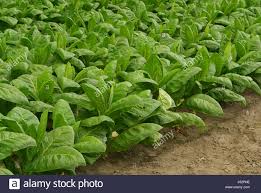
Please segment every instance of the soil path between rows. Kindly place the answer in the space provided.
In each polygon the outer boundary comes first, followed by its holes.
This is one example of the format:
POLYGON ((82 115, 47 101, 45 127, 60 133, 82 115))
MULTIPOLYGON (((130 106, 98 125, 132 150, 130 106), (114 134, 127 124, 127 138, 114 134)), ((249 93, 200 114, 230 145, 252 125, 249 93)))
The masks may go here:
POLYGON ((175 135, 174 139, 169 139, 157 149, 150 147, 139 145, 130 151, 122 153, 115 153, 108 156, 97 161, 94 165, 81 168, 79 167, 78 174, 101 175, 99 174, 110 175, 153 175, 157 174, 161 175, 194 174, 215 174, 219 175, 236 174, 261 174, 261 98, 255 94, 247 93, 246 96, 248 103, 248 107, 242 107, 238 104, 227 104, 223 106, 225 114, 223 118, 204 118, 209 130, 204 135, 199 135, 196 130, 191 128, 180 132, 175 131, 175 135))

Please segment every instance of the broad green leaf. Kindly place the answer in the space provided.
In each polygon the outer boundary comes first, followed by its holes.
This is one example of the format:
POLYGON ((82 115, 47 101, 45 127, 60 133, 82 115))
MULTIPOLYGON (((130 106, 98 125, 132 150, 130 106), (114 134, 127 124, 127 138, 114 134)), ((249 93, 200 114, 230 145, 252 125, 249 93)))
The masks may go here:
POLYGON ((215 53, 211 56, 211 60, 210 58, 211 62, 215 65, 216 72, 215 75, 218 76, 220 76, 221 75, 226 62, 225 61, 224 57, 217 53, 215 53))
POLYGON ((181 30, 180 29, 181 34, 180 35, 183 41, 189 43, 193 43, 197 42, 199 36, 198 35, 198 30, 196 24, 183 24, 181 30))
POLYGON ((66 61, 74 57, 76 55, 74 53, 67 51, 61 48, 57 48, 56 52, 60 57, 63 61, 66 61))
POLYGON ((205 127, 205 123, 204 122, 201 118, 194 114, 190 113, 182 112, 178 112, 164 111, 162 112, 157 114, 149 120, 152 120, 161 125, 181 126, 195 126, 200 128, 204 128, 205 127))
POLYGON ((251 77, 247 76, 243 76, 238 74, 233 73, 230 73, 223 75, 228 78, 235 84, 241 87, 242 88, 247 88, 251 89, 257 93, 257 94, 261 95, 261 90, 259 86, 251 77))
POLYGON ((11 85, 3 83, 0 83, 0 99, 4 99, 3 100, 18 104, 28 104, 28 100, 24 94, 15 87, 11 85))
POLYGON ((43 64, 45 65, 48 61, 49 58, 51 54, 51 45, 47 43, 44 44, 46 45, 39 46, 31 50, 32 56, 33 54, 32 61, 33 63, 38 64, 43 64))
POLYGON ((237 51, 237 55, 238 53, 239 57, 242 57, 247 54, 248 50, 247 45, 247 43, 244 39, 243 41, 239 41, 235 43, 236 49, 237 51))
POLYGON ((60 99, 62 99, 66 101, 71 104, 78 105, 80 107, 84 108, 88 110, 94 110, 94 107, 91 102, 89 98, 85 95, 80 95, 72 92, 70 93, 66 93, 58 94, 54 96, 54 100, 56 101, 60 99))
POLYGON ((211 90, 208 93, 209 95, 218 101, 231 102, 239 102, 243 104, 245 107, 246 105, 246 99, 242 96, 230 90, 223 88, 215 88, 211 90))
POLYGON ((0 168, 0 176, 3 175, 14 175, 11 171, 5 168, 1 167, 0 168))
POLYGON ((186 100, 186 106, 191 109, 197 111, 213 116, 221 116, 223 115, 223 111, 221 106, 220 105, 216 100, 209 96, 204 94, 196 94, 186 100))
POLYGON ((161 81, 161 80, 163 76, 163 67, 161 62, 158 56, 154 55, 151 55, 149 59, 145 65, 143 69, 149 73, 151 78, 157 82, 161 81))
POLYGON ((210 50, 212 51, 216 51, 220 48, 220 44, 216 41, 210 40, 203 40, 199 42, 210 50))
POLYGON ((58 128, 57 128, 51 131, 46 134, 44 139, 43 140, 43 149, 45 150, 51 147, 69 146, 73 146, 74 142, 74 131, 72 127, 68 126, 63 126, 58 128))
POLYGON ((70 79, 64 77, 59 80, 59 84, 63 91, 67 89, 73 90, 72 89, 76 90, 76 89, 80 88, 80 85, 76 82, 70 79))
POLYGON ((113 102, 114 102, 127 96, 132 90, 132 86, 133 86, 130 82, 124 81, 125 82, 121 82, 115 85, 113 100, 113 102))
POLYGON ((156 87, 158 84, 157 82, 149 78, 146 78, 143 71, 134 71, 136 72, 132 72, 126 73, 128 72, 122 72, 118 74, 125 80, 133 84, 148 84, 152 87, 156 87))
POLYGON ((110 126, 114 125, 114 121, 109 117, 104 115, 100 115, 102 116, 92 117, 87 119, 81 120, 81 126, 86 127, 91 127, 99 125, 103 123, 107 125, 112 125, 110 126))
POLYGON ((166 91, 171 94, 172 93, 179 91, 182 88, 187 84, 189 80, 199 73, 201 70, 200 68, 196 67, 191 67, 187 69, 174 75, 171 80, 167 83, 167 89, 166 91))
POLYGON ((37 143, 40 143, 44 138, 48 124, 48 112, 47 110, 45 111, 41 114, 40 121, 37 132, 37 143))
POLYGON ((210 55, 208 49, 206 47, 202 47, 198 52, 195 58, 197 59, 195 59, 196 63, 195 61, 195 66, 196 66, 201 68, 200 74, 199 72, 198 77, 201 77, 203 79, 207 77, 208 76, 214 75, 215 74, 211 72, 211 68, 210 55))
POLYGON ((79 152, 84 153, 102 153, 106 151, 106 146, 102 141, 97 138, 93 136, 91 136, 85 135, 87 136, 83 136, 74 146, 74 148, 78 150, 79 152))
POLYGON ((244 87, 248 87, 250 84, 251 78, 247 76, 243 76, 235 73, 228 73, 224 75, 225 77, 229 78, 232 82, 234 84, 244 87))
POLYGON ((29 96, 37 100, 39 99, 37 95, 36 81, 36 77, 32 75, 26 74, 20 76, 19 77, 11 82, 14 86, 24 93, 28 98, 29 96))
POLYGON ((66 33, 58 32, 57 31, 56 36, 57 48, 62 48, 62 49, 66 48, 67 40, 66 33))
POLYGON ((167 92, 160 88, 159 91, 158 101, 160 101, 161 102, 163 106, 166 110, 176 106, 174 101, 167 92))
POLYGON ((117 137, 111 142, 110 146, 110 150, 112 151, 116 151, 118 152, 128 150, 128 149, 144 140, 148 137, 159 131, 162 127, 159 125, 151 123, 144 123, 135 126, 124 131, 117 137))
POLYGON ((50 75, 51 73, 52 75, 53 71, 52 67, 44 65, 39 64, 35 64, 30 67, 30 72, 33 74, 31 75, 38 76, 44 73, 45 72, 49 72, 50 75))
POLYGON ((131 108, 136 106, 139 105, 143 104, 143 99, 140 97, 136 95, 130 95, 128 96, 117 101, 116 101, 112 104, 110 109, 108 109, 107 113, 108 115, 114 112, 123 110, 124 109, 131 109, 131 108))
POLYGON ((199 117, 194 114, 190 113, 180 113, 180 114, 182 118, 182 123, 187 126, 196 126, 200 128, 201 130, 202 128, 204 129, 200 131, 204 131, 205 127, 205 124, 203 120, 199 117))
POLYGON ((226 26, 230 25, 230 24, 229 20, 227 16, 222 16, 224 17, 221 17, 215 20, 215 24, 220 24, 224 26, 226 26))
POLYGON ((232 50, 232 43, 231 42, 227 42, 226 46, 224 50, 224 57, 229 64, 233 59, 232 50))
POLYGON ((172 53, 174 52, 170 52, 167 54, 167 58, 172 61, 172 60, 176 60, 179 64, 180 65, 183 67, 187 67, 187 63, 183 56, 178 54, 172 53))
POLYGON ((133 106, 130 108, 121 109, 120 111, 116 111, 115 113, 111 114, 111 117, 115 120, 116 126, 116 128, 128 128, 143 122, 150 117, 154 115, 153 114, 157 112, 161 105, 161 102, 158 101, 150 98, 142 98, 142 102, 141 104, 137 104, 133 106))
POLYGON ((72 89, 77 90, 75 89, 80 88, 80 85, 76 82, 73 80, 72 80, 75 76, 75 70, 73 66, 72 67, 70 63, 66 64, 68 65, 57 65, 56 69, 55 70, 56 75, 57 73, 58 82, 62 90, 68 89, 72 89))
POLYGON ((38 119, 33 113, 28 110, 19 107, 15 107, 7 114, 7 118, 8 117, 16 121, 23 129, 26 134, 32 136, 35 140, 37 137, 37 133, 39 124, 39 120, 38 119))
POLYGON ((261 62, 247 62, 249 63, 242 64, 239 66, 231 70, 231 73, 235 73, 238 74, 243 75, 245 76, 250 74, 256 70, 261 67, 261 62))
POLYGON ((95 56, 95 53, 92 51, 88 49, 77 49, 73 52, 79 57, 82 56, 86 56, 90 57, 95 56))
POLYGON ((93 153, 91 154, 83 154, 84 158, 85 158, 86 164, 92 165, 93 164, 101 157, 101 153, 93 153))
POLYGON ((44 72, 38 75, 37 80, 37 94, 40 100, 44 102, 52 102, 52 97, 54 89, 54 81, 51 74, 47 71, 44 72))
POLYGON ((117 73, 116 75, 117 71, 117 61, 115 60, 111 62, 106 65, 104 69, 105 74, 111 79, 109 80, 112 80, 116 77, 117 73))
POLYGON ((31 137, 27 135, 22 133, 18 133, 5 131, 1 131, 0 134, 0 147, 1 145, 0 154, 0 160, 2 160, 12 155, 12 153, 19 151, 19 150, 34 146, 36 146, 36 141, 31 137))
POLYGON ((50 111, 51 112, 52 112, 54 107, 52 105, 45 103, 41 101, 30 101, 28 105, 24 106, 26 105, 21 106, 24 108, 31 111, 32 112, 44 112, 46 110, 50 111))
POLYGON ((71 109, 69 103, 64 100, 60 99, 56 104, 54 107, 53 112, 53 118, 52 116, 53 122, 53 128, 57 128, 63 126, 70 126, 74 125, 75 121, 75 118, 73 113, 71 109))
POLYGON ((2 21, 6 23, 11 26, 15 26, 17 24, 18 20, 16 18, 7 16, 1 16, 0 19, 0 21, 2 21))
POLYGON ((94 66, 90 66, 90 67, 85 68, 77 74, 74 80, 75 81, 78 83, 80 83, 85 80, 88 79, 97 79, 98 77, 102 78, 106 78, 107 77, 104 73, 103 70, 100 69, 94 66))
POLYGON ((21 133, 25 133, 25 132, 22 127, 18 122, 11 118, 3 116, 2 118, 1 116, 1 121, 5 127, 6 125, 8 129, 8 130, 14 132, 21 133))
POLYGON ((42 172, 65 169, 66 170, 74 170, 76 167, 85 165, 85 161, 83 157, 80 152, 71 147, 65 146, 60 146, 62 147, 51 148, 47 150, 44 154, 40 155, 30 163, 26 164, 24 168, 25 171, 30 172, 42 172))
POLYGON ((232 83, 230 79, 225 77, 221 77, 209 76, 202 80, 204 82, 212 83, 216 83, 224 86, 230 89, 234 88, 233 87, 232 83))
POLYGON ((172 70, 166 74, 164 76, 160 82, 160 87, 162 87, 168 83, 174 76, 181 72, 181 69, 175 69, 173 70, 172 70))
MULTIPOLYGON (((150 56, 155 56, 160 55, 158 56, 163 57, 169 59, 168 56, 170 52, 171 54, 171 48, 169 46, 161 44, 157 45, 156 45, 154 53, 155 51, 156 53, 157 54, 153 54, 150 56)), ((159 60, 161 59, 159 58, 158 58, 159 60)))
POLYGON ((84 63, 79 59, 74 57, 70 59, 70 63, 77 68, 81 70, 81 69, 85 68, 85 67, 84 63))
POLYGON ((253 80, 252 79, 251 84, 249 88, 251 89, 261 96, 261 89, 259 85, 253 80))
POLYGON ((90 84, 85 83, 81 85, 84 91, 90 100, 97 109, 99 113, 99 114, 103 114, 106 111, 109 104, 107 104, 107 99, 105 97, 105 92, 107 92, 108 88, 109 87, 104 87, 104 90, 100 90, 100 89, 90 84))

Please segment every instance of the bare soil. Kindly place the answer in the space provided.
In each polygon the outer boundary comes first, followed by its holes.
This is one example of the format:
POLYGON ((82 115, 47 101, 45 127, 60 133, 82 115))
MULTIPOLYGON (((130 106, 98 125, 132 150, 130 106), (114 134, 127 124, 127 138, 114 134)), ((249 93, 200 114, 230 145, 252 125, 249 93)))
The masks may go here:
MULTIPOLYGON (((166 142, 156 149, 149 147, 139 145, 130 151, 122 153, 115 153, 101 159, 91 166, 78 169, 78 174, 84 174, 97 175, 101 174, 108 175, 153 175, 157 174, 162 175, 191 174, 220 174, 218 175, 242 174, 246 175, 250 174, 261 174, 261 98, 254 94, 249 93, 244 96, 246 96, 248 103, 248 107, 242 107, 238 104, 227 104, 223 106, 225 114, 223 118, 204 118, 208 126, 208 130, 204 135, 198 133, 196 129, 191 128, 179 130, 175 129, 175 136, 173 139, 169 138, 166 142)), ((166 133, 170 129, 166 129, 166 133)))

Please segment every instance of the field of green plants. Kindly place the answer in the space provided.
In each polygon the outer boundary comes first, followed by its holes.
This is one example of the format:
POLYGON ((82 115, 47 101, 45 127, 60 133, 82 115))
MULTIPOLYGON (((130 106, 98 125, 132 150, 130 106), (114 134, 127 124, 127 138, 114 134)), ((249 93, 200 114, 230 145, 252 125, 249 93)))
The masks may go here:
POLYGON ((208 130, 200 116, 204 114, 217 117, 223 116, 222 102, 238 102, 245 106, 247 102, 242 95, 245 90, 252 90, 261 96, 261 10, 261 0, 87 0, 0 0, 0 174, 75 174, 75 168, 93 163, 102 156, 114 152, 125 151, 138 144, 151 145, 161 138, 161 130, 165 127, 193 127, 202 133, 208 130))

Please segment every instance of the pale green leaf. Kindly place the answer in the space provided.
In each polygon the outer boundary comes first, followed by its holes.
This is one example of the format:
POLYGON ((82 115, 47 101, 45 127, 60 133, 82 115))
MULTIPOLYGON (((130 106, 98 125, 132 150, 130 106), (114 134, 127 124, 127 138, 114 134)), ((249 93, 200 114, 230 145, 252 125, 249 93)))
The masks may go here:
POLYGON ((191 109, 197 111, 213 116, 219 116, 223 115, 223 111, 221 106, 220 105, 216 100, 209 96, 204 94, 196 94, 186 100, 186 106, 191 109))

